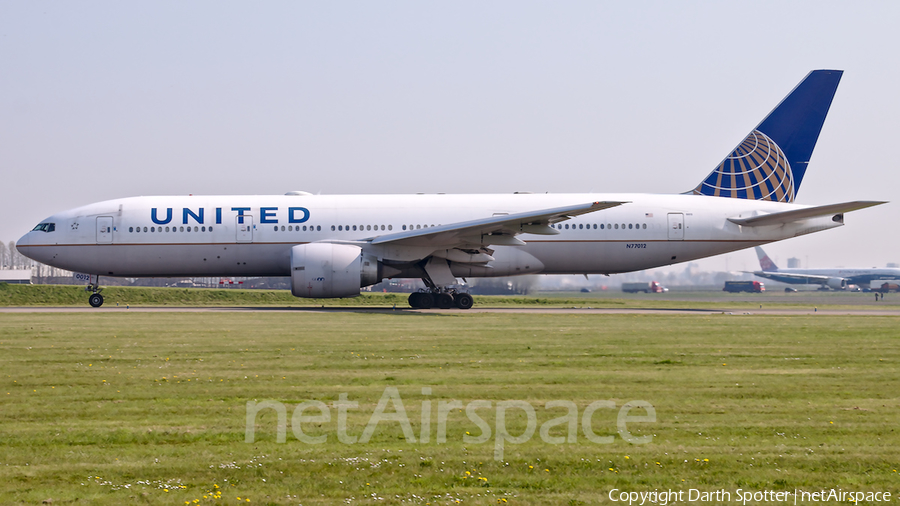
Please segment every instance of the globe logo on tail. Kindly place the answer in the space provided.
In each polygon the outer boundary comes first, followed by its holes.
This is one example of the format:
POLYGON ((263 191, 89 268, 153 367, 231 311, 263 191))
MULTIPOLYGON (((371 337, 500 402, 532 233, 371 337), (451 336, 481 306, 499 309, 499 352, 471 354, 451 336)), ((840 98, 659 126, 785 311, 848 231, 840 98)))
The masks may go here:
POLYGON ((733 150, 705 180, 693 190, 694 194, 702 195, 783 202, 790 202, 794 201, 795 187, 791 167, 783 151, 774 141, 759 130, 754 130, 733 150))

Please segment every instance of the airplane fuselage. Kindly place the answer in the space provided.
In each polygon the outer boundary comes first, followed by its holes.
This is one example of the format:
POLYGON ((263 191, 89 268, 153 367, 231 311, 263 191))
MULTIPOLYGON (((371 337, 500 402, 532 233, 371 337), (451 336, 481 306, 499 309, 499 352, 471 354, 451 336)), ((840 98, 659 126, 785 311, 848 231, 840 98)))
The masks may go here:
POLYGON ((19 250, 32 259, 63 269, 105 276, 136 277, 212 276, 291 276, 291 247, 319 241, 361 243, 365 252, 393 263, 384 277, 419 277, 414 263, 435 253, 427 247, 365 245, 366 240, 385 235, 488 217, 597 201, 623 201, 624 205, 578 216, 553 225, 556 235, 521 234, 522 246, 492 245, 492 261, 480 264, 451 262, 452 273, 460 277, 482 277, 524 274, 607 274, 634 271, 707 257, 842 225, 842 216, 824 216, 774 226, 742 227, 727 219, 805 208, 796 204, 692 195, 615 194, 303 195, 274 196, 173 196, 124 198, 92 204, 53 215, 41 223, 53 223, 53 231, 33 230, 17 242, 19 250))

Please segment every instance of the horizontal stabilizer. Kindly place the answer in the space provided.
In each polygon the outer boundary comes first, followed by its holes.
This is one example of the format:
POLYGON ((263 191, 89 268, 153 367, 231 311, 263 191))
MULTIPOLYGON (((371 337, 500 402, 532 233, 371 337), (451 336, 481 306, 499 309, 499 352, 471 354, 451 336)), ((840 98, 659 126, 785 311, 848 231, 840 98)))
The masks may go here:
POLYGON ((742 226, 765 226, 785 224, 800 221, 811 218, 830 215, 837 215, 842 213, 866 208, 886 203, 879 201, 855 201, 850 202, 811 207, 767 214, 745 218, 728 218, 729 221, 742 226))

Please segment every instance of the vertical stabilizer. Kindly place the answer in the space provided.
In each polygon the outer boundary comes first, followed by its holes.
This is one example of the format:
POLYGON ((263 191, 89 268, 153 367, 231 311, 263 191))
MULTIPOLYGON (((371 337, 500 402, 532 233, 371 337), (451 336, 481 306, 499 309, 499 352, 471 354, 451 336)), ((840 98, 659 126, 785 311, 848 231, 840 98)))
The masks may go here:
POLYGON ((762 248, 757 246, 755 249, 758 257, 761 270, 765 272, 771 272, 778 271, 778 267, 776 265, 769 257, 762 248))
POLYGON ((843 72, 836 70, 813 70, 804 79, 693 191, 689 193, 724 197, 785 202, 792 202, 795 198, 843 72))

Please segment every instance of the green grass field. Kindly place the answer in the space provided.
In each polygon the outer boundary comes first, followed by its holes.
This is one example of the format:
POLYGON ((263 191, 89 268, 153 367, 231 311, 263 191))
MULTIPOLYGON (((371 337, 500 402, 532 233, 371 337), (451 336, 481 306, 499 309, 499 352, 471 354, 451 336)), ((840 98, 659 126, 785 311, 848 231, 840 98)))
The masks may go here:
MULTIPOLYGON (((789 490, 829 488, 898 491, 900 484, 900 391, 900 319, 895 317, 667 315, 332 313, 297 312, 0 314, 3 408, 0 417, 0 504, 123 504, 457 504, 608 504, 608 490, 699 489, 789 490), (359 407, 348 411, 347 434, 361 436, 387 386, 398 389, 416 439, 420 439, 422 401, 430 401, 429 442, 407 442, 399 422, 381 422, 367 444, 338 441, 337 409, 330 409, 331 420, 299 424, 306 435, 328 437, 322 445, 299 441, 291 415, 299 402, 317 400, 331 405, 343 393, 359 407), (503 459, 495 460, 497 402, 523 400, 535 408, 538 430, 526 443, 505 445, 503 459), (464 410, 453 409, 446 419, 446 443, 436 443, 439 402, 489 400, 491 408, 476 411, 494 432, 486 443, 468 443, 463 440, 483 433, 464 410), (578 408, 576 442, 551 445, 539 436, 539 427, 567 411, 544 406, 552 400, 571 401, 578 408), (617 415, 623 403, 644 400, 656 409, 656 422, 629 423, 635 436, 653 436, 648 444, 631 444, 617 434, 617 415), (276 410, 262 410, 256 419, 254 443, 245 442, 247 401, 283 402, 287 411, 286 443, 279 443, 276 410), (598 408, 591 420, 594 434, 614 437, 611 444, 593 442, 584 437, 582 414, 590 403, 604 400, 613 402, 616 409, 598 408)), ((509 409, 504 423, 514 437, 526 429, 524 410, 509 409)), ((566 423, 552 428, 549 436, 567 436, 566 423)))

